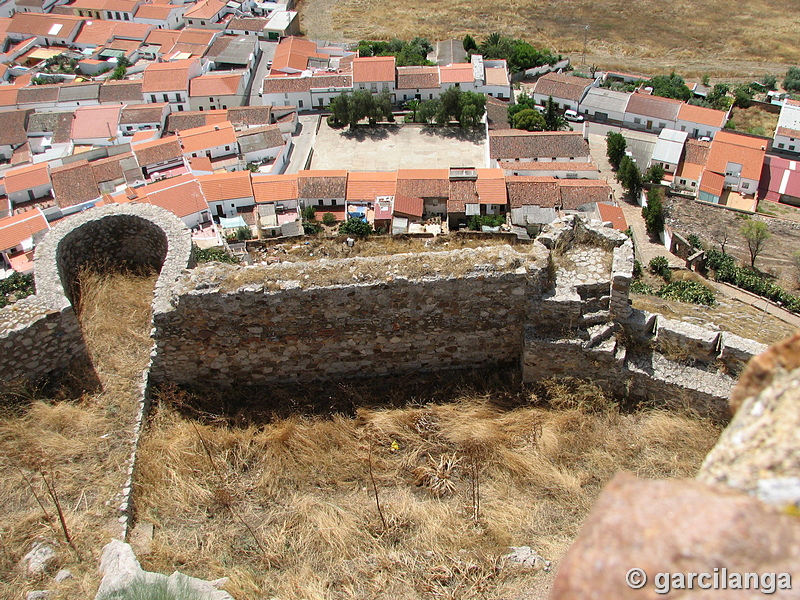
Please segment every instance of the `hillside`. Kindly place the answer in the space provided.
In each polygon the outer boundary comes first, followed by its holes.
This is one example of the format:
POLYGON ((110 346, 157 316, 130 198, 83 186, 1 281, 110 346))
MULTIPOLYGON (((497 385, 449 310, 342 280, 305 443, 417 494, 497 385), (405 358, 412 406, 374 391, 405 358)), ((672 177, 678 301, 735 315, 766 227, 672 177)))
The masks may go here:
POLYGON ((663 3, 650 0, 615 1, 562 0, 544 3, 531 0, 471 2, 458 0, 417 3, 399 0, 301 0, 302 29, 311 39, 353 40, 357 39, 426 36, 431 40, 462 36, 468 32, 479 40, 492 31, 524 39, 563 54, 572 54, 573 62, 580 62, 583 49, 585 26, 589 25, 587 62, 606 68, 655 72, 675 69, 690 76, 704 72, 723 77, 785 71, 785 65, 800 62, 800 50, 794 38, 800 18, 787 3, 776 0, 758 0, 748 3, 731 3, 718 0, 704 0, 663 3))

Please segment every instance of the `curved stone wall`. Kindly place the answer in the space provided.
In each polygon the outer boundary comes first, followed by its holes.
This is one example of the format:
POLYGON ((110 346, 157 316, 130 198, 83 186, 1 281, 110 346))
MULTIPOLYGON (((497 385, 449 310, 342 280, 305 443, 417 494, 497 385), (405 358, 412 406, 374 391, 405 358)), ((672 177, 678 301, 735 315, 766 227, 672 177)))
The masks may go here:
POLYGON ((54 226, 37 249, 34 263, 37 294, 0 310, 0 342, 3 352, 0 362, 0 380, 9 381, 17 380, 38 381, 60 374, 78 359, 86 356, 86 349, 72 304, 77 294, 76 277, 82 265, 149 265, 160 270, 153 307, 158 308, 168 301, 169 291, 182 270, 192 265, 191 234, 183 223, 171 213, 158 207, 141 204, 126 204, 95 208, 65 219, 54 226))

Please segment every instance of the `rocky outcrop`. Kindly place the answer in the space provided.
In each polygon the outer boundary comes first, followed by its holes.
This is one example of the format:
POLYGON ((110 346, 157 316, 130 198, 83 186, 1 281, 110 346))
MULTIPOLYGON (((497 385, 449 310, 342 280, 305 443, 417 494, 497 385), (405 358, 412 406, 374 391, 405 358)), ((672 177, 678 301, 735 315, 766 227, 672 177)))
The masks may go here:
POLYGON ((732 409, 737 408, 733 419, 705 460, 698 477, 701 482, 723 484, 755 496, 766 502, 783 508, 800 506, 800 331, 793 337, 774 345, 766 352, 753 359, 745 371, 731 398, 732 409))
MULTIPOLYGON (((707 600, 719 598, 725 593, 718 589, 702 589, 699 583, 714 583, 715 575, 720 588, 722 579, 731 589, 733 573, 788 573, 795 582, 800 576, 800 519, 782 514, 747 494, 690 480, 646 481, 627 474, 619 474, 606 486, 582 528, 580 535, 562 562, 549 600, 610 599, 619 600, 657 597, 668 589, 672 590, 668 597, 707 600), (710 578, 692 582, 692 589, 680 589, 681 581, 663 577, 658 573, 708 573, 710 578), (647 579, 641 589, 635 589, 626 584, 626 579, 633 568, 642 570, 647 579)), ((763 598, 762 589, 749 589, 736 593, 735 598, 763 598)), ((778 591, 774 595, 781 598, 798 598, 797 591, 778 591)), ((767 588, 770 582, 759 579, 758 588, 767 588)), ((635 584, 640 584, 637 573, 630 576, 635 584)), ((777 589, 779 582, 777 578, 773 583, 777 589)))
MULTIPOLYGON (((185 597, 197 600, 234 600, 228 593, 218 589, 228 581, 223 579, 210 582, 187 576, 176 571, 170 576, 144 571, 141 567, 130 545, 117 540, 113 540, 103 548, 100 567, 103 578, 94 600, 114 600, 119 597, 127 597, 119 594, 133 587, 138 589, 147 588, 174 595, 180 593, 185 597)), ((143 597, 146 595, 139 590, 139 597, 143 597)))

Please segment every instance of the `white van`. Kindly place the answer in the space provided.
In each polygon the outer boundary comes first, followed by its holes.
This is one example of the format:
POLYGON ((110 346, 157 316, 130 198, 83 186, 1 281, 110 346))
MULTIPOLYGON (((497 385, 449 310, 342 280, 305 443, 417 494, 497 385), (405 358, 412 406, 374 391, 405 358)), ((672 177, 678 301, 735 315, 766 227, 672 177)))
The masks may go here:
POLYGON ((564 113, 564 118, 569 121, 578 122, 584 122, 584 117, 575 111, 571 109, 567 109, 564 113))

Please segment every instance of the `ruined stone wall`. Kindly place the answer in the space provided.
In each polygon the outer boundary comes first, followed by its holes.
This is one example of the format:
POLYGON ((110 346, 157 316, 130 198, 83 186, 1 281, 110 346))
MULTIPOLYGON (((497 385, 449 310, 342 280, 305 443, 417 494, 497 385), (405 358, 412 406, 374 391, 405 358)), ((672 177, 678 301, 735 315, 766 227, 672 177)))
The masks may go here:
POLYGON ((154 315, 156 351, 153 367, 154 380, 184 383, 208 381, 221 384, 257 384, 297 380, 384 375, 420 371, 434 371, 518 361, 522 351, 522 328, 526 310, 526 296, 535 288, 545 266, 543 251, 522 245, 522 251, 506 246, 468 250, 251 267, 244 269, 227 265, 203 266, 181 277, 169 308, 154 315))

